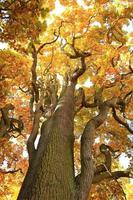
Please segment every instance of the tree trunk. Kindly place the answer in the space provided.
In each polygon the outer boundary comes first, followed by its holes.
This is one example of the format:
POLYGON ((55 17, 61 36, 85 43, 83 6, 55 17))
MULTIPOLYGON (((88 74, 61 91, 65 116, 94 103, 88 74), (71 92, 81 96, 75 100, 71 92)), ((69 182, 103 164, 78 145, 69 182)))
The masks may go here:
POLYGON ((42 125, 41 132, 41 137, 38 145, 38 149, 36 150, 34 158, 32 159, 26 176, 20 191, 18 198, 18 200, 74 200, 75 196, 75 181, 74 170, 73 149, 74 137, 73 133, 74 109, 74 85, 72 85, 67 87, 65 94, 60 100, 58 104, 52 117, 47 122, 42 125))

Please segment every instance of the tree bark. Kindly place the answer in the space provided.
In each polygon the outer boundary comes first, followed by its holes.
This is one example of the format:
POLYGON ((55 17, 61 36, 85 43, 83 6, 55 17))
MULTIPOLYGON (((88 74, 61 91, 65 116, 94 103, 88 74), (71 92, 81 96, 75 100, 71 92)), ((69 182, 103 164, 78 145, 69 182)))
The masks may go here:
POLYGON ((44 124, 42 125, 41 132, 41 137, 38 146, 38 148, 35 153, 30 165, 18 197, 18 200, 74 200, 75 196, 75 181, 74 170, 73 149, 74 137, 73 133, 74 109, 74 84, 70 84, 72 85, 68 86, 65 93, 59 102, 52 117, 44 124))
MULTIPOLYGON (((107 158, 106 168, 102 166, 98 170, 96 174, 94 169, 92 155, 92 150, 93 138, 95 134, 96 130, 106 119, 110 108, 115 107, 117 102, 117 98, 113 98, 109 100, 105 101, 102 100, 102 94, 103 88, 100 89, 95 95, 93 104, 86 103, 84 93, 82 98, 81 107, 93 107, 98 106, 99 110, 99 114, 87 122, 81 138, 81 173, 76 178, 74 171, 74 161, 73 154, 74 136, 73 132, 74 126, 75 102, 74 94, 75 90, 75 86, 79 77, 85 72, 86 68, 85 58, 91 54, 82 54, 76 51, 76 50, 73 46, 75 55, 69 55, 69 57, 73 59, 80 58, 81 64, 81 68, 76 69, 73 74, 68 81, 62 92, 58 103, 51 117, 41 125, 41 136, 38 145, 37 149, 34 148, 34 143, 38 133, 39 129, 39 121, 41 113, 38 111, 44 112, 40 108, 39 95, 36 80, 36 75, 37 53, 35 48, 36 57, 33 55, 34 60, 32 68, 32 81, 33 81, 32 85, 34 93, 33 97, 35 102, 39 109, 34 114, 34 120, 32 133, 27 144, 28 145, 29 159, 29 167, 25 178, 23 183, 17 200, 87 200, 88 198, 92 183, 96 183, 97 181, 101 181, 101 179, 109 179, 110 177, 105 170, 107 168, 109 171, 111 167, 111 160, 107 158), (101 172, 103 172, 102 177, 101 176, 101 172)), ((120 173, 112 173, 112 177, 127 176, 127 174, 120 173)), ((108 158, 108 151, 106 156, 108 158)))

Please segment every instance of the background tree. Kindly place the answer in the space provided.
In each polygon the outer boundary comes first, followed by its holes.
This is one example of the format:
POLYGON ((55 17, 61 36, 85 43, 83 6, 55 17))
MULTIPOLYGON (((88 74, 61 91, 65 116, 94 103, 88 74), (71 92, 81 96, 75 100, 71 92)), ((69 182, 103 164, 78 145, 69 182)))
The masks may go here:
POLYGON ((126 199, 125 192, 122 187, 123 182, 128 184, 127 179, 118 179, 122 177, 131 178, 132 150, 132 135, 133 131, 132 126, 133 81, 132 76, 133 72, 132 65, 132 17, 133 3, 125 1, 96 1, 92 2, 84 1, 81 4, 76 1, 67 2, 65 1, 41 1, 4 1, 0 2, 1 30, 1 42, 7 42, 10 46, 9 50, 1 51, 1 72, 0 76, 1 96, 1 121, 0 125, 1 131, 1 181, 6 182, 1 188, 1 195, 10 197, 17 195, 17 188, 14 184, 20 185, 27 168, 26 152, 24 143, 27 141, 27 146, 29 157, 29 167, 19 194, 18 199, 45 199, 49 200, 54 199, 74 199, 87 200, 89 196, 92 199, 126 199), (119 159, 124 152, 129 163, 127 170, 122 169, 119 163, 119 159), (64 7, 61 7, 64 11, 59 17, 55 12, 57 4, 64 7), (9 181, 12 181, 13 189, 10 188, 9 181), (31 133, 28 139, 26 137, 31 133), (12 178, 12 174, 16 174, 12 178))

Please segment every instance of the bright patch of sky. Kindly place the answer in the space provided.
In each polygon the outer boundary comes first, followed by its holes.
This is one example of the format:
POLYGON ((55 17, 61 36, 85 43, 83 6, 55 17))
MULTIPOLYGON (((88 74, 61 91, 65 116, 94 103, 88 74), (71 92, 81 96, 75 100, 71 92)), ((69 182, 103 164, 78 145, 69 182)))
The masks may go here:
POLYGON ((133 19, 132 21, 130 20, 128 25, 123 25, 123 30, 129 33, 133 32, 133 19))
MULTIPOLYGON (((100 143, 100 137, 96 137, 94 141, 95 145, 96 144, 100 143)), ((106 139, 104 140, 105 144, 108 144, 110 141, 110 139, 106 139)))
POLYGON ((90 24, 92 25, 89 26, 96 26, 100 28, 101 28, 101 23, 97 21, 94 22, 90 24))
POLYGON ((131 130, 133 130, 133 120, 127 120, 127 122, 131 130))
POLYGON ((94 141, 95 144, 98 144, 100 141, 100 137, 97 137, 94 141))
POLYGON ((52 14, 60 15, 61 13, 65 11, 65 7, 60 4, 59 0, 56 0, 55 4, 55 8, 52 12, 52 14))
POLYGON ((61 76, 58 72, 57 74, 57 78, 59 81, 60 85, 63 85, 63 76, 61 76))
POLYGON ((127 157, 125 153, 122 153, 119 158, 119 161, 121 165, 124 169, 127 169, 128 168, 130 163, 130 159, 127 157))
POLYGON ((11 137, 10 140, 12 143, 17 144, 18 144, 18 142, 17 138, 11 137))
POLYGON ((2 164, 2 166, 0 166, 1 169, 4 169, 8 167, 8 161, 6 160, 4 160, 2 164))
POLYGON ((77 0, 77 3, 82 7, 85 9, 88 9, 88 7, 84 2, 84 0, 77 0))
POLYGON ((47 25, 49 25, 53 23, 54 21, 54 15, 58 16, 62 14, 65 10, 65 7, 60 4, 59 0, 56 0, 55 3, 55 9, 50 13, 50 17, 45 21, 47 21, 47 25))
POLYGON ((90 78, 89 78, 84 82, 83 86, 89 88, 92 86, 93 86, 93 84, 90 80, 90 78))
POLYGON ((76 87, 75 87, 77 91, 81 86, 80 84, 76 84, 76 87))
POLYGON ((110 140, 110 139, 105 138, 105 140, 104 140, 106 145, 109 144, 110 140))
POLYGON ((106 76, 106 80, 109 80, 112 84, 115 80, 115 75, 113 74, 107 74, 106 76))
POLYGON ((8 48, 8 44, 6 43, 0 42, 0 48, 1 50, 6 49, 8 48))
POLYGON ((22 155, 24 158, 28 158, 28 154, 27 150, 24 150, 22 155))
POLYGON ((76 90, 77 90, 81 87, 83 86, 87 88, 91 88, 89 87, 93 86, 93 84, 90 80, 90 78, 89 78, 82 84, 77 84, 76 86, 76 90))
POLYGON ((133 135, 131 134, 129 134, 128 137, 131 141, 133 144, 133 135))
MULTIPOLYGON (((65 10, 66 9, 65 6, 61 5, 59 1, 60 0, 56 0, 55 3, 55 9, 49 14, 51 14, 49 18, 46 20, 48 25, 52 24, 54 21, 54 15, 58 16, 62 14, 65 10)), ((83 0, 77 0, 77 3, 82 7, 85 9, 86 9, 90 8, 85 4, 83 0)))

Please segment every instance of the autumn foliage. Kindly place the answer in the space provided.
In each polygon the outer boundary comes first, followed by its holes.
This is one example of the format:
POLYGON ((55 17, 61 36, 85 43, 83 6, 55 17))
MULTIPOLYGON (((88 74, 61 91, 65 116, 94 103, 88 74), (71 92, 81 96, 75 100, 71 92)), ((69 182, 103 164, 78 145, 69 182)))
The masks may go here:
POLYGON ((10 199, 16 199, 28 167, 28 156, 26 144, 29 136, 33 130, 35 109, 38 102, 43 114, 40 118, 40 123, 50 117, 63 90, 66 82, 72 80, 72 74, 77 73, 76 69, 83 69, 83 58, 85 63, 86 69, 79 75, 75 91, 75 106, 74 129, 75 140, 74 147, 75 175, 79 174, 81 169, 80 144, 81 135, 87 123, 94 119, 101 111, 100 105, 114 98, 118 99, 115 105, 111 105, 106 118, 97 128, 93 137, 93 144, 92 153, 95 166, 105 165, 106 153, 100 149, 101 145, 105 144, 111 157, 111 167, 104 166, 105 177, 99 181, 95 180, 91 187, 90 200, 133 199, 132 186, 132 172, 133 112, 133 19, 133 5, 132 1, 122 0, 97 0, 91 1, 87 0, 79 1, 75 0, 71 1, 59 0, 40 0, 36 1, 32 0, 23 1, 19 0, 4 0, 0 2, 0 45, 7 43, 9 48, 0 50, 0 106, 1 110, 0 133, 0 192, 1 200, 10 199), (10 124, 3 133, 3 120, 2 109, 9 104, 13 105, 14 109, 9 109, 7 113, 10 124), (115 176, 114 171, 124 171, 126 179, 120 174, 115 176))

